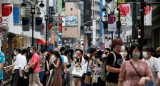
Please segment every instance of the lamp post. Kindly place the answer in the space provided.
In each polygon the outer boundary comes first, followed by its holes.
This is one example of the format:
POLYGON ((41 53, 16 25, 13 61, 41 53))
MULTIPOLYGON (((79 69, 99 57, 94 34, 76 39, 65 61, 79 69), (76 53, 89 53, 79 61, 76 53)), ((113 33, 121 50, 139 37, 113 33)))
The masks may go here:
POLYGON ((47 38, 48 26, 48 15, 45 15, 46 27, 46 46, 45 47, 47 51, 47 40, 48 36, 47 38))
MULTIPOLYGON (((31 8, 32 20, 32 42, 31 46, 34 46, 34 20, 35 8, 36 4, 38 4, 38 2, 41 2, 39 6, 39 7, 43 8, 44 6, 43 1, 39 1, 35 2, 35 3, 32 7, 32 4, 30 4, 31 8)), ((24 1, 21 5, 21 7, 25 7, 24 8, 26 7, 26 3, 24 1)))
MULTIPOLYGON (((45 47, 46 51, 47 49, 47 45, 48 33, 48 20, 51 18, 42 10, 40 10, 36 13, 39 15, 41 15, 41 12, 40 11, 44 12, 45 16, 46 26, 46 39, 45 42, 46 40, 45 47)), ((53 16, 56 14, 54 10, 54 9, 50 11, 52 12, 48 14, 50 15, 51 14, 53 16)))
MULTIPOLYGON (((121 25, 120 18, 120 13, 119 4, 118 0, 117 1, 117 7, 114 8, 113 12, 110 7, 109 7, 108 6, 106 2, 105 8, 104 6, 102 10, 105 14, 104 17, 106 20, 107 21, 102 21, 107 23, 105 24, 108 24, 108 13, 107 9, 108 7, 109 9, 110 10, 110 14, 113 15, 114 15, 114 12, 115 8, 117 8, 118 12, 118 19, 117 24, 118 34, 118 38, 120 38, 120 34, 121 30, 120 32, 121 25)), ((107 26, 108 26, 109 25, 107 25, 107 26)), ((113 36, 113 33, 112 34, 113 36)))

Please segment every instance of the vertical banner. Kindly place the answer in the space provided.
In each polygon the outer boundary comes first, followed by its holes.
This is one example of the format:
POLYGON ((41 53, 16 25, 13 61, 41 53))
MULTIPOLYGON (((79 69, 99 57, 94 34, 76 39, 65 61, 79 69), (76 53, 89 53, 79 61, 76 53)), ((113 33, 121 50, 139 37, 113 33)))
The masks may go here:
POLYGON ((41 32, 42 30, 42 18, 40 17, 36 17, 36 26, 35 31, 37 31, 41 32))
POLYGON ((2 11, 2 21, 3 21, 1 25, 1 27, 6 29, 13 26, 13 4, 6 3, 2 3, 2 9, 1 7, 2 11))
POLYGON ((146 7, 144 7, 144 12, 145 10, 144 17, 144 25, 147 26, 151 26, 152 24, 152 9, 151 5, 146 5, 146 7))
POLYGON ((132 24, 132 16, 130 8, 130 4, 119 4, 120 14, 121 27, 125 30, 131 28, 132 24))
POLYGON ((59 0, 58 4, 59 6, 58 5, 59 10, 59 13, 63 12, 62 11, 62 0, 59 0))
POLYGON ((29 31, 29 18, 27 17, 22 17, 22 30, 25 31, 29 31))
POLYGON ((117 27, 116 20, 116 16, 114 15, 108 14, 108 31, 116 31, 117 27))
MULTIPOLYGON (((103 0, 100 0, 100 38, 102 41, 103 33, 103 21, 102 23, 103 17, 103 11, 102 13, 103 5, 103 0)), ((103 44, 103 40, 102 43, 99 44, 99 45, 101 48, 102 49, 103 44)))
MULTIPOLYGON (((59 33, 62 33, 62 23, 60 22, 59 25, 59 33)), ((62 21, 62 18, 59 14, 59 21, 61 21, 62 21)))
POLYGON ((92 23, 93 27, 93 31, 92 29, 93 33, 93 45, 96 46, 96 20, 92 20, 93 22, 92 21, 93 25, 92 23))

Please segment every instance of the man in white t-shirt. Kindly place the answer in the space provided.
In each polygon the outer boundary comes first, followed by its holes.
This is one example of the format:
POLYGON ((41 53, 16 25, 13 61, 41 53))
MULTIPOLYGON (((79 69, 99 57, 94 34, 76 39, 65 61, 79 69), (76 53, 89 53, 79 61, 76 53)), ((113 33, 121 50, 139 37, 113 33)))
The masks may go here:
MULTIPOLYGON (((153 74, 153 84, 156 86, 158 86, 159 76, 158 78, 159 66, 157 60, 158 62, 157 58, 156 58, 152 56, 153 48, 152 46, 148 45, 147 45, 143 47, 143 57, 144 57, 143 61, 145 61, 149 66, 153 74)), ((151 82, 150 83, 151 85, 151 82)))
POLYGON ((21 55, 20 52, 21 54, 21 49, 18 48, 15 50, 16 58, 14 69, 15 73, 13 80, 13 82, 12 86, 16 86, 20 85, 18 84, 23 82, 19 82, 20 78, 24 77, 23 76, 23 71, 26 64, 26 58, 21 55))

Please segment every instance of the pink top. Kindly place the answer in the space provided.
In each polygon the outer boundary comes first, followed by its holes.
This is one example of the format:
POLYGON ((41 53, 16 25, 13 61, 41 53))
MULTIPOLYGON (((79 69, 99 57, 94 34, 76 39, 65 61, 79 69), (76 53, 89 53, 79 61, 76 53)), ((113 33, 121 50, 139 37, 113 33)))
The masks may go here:
POLYGON ((34 72, 40 72, 40 68, 39 68, 39 61, 40 61, 39 56, 37 53, 33 54, 32 59, 31 59, 31 65, 34 61, 36 64, 34 66, 32 66, 32 68, 35 68, 34 72), (37 67, 35 68, 35 66, 37 67), (36 65, 37 65, 37 66, 36 65))
MULTIPOLYGON (((119 80, 124 80, 125 82, 124 86, 139 86, 140 77, 139 77, 137 73, 133 67, 130 63, 131 62, 127 61, 122 64, 119 76, 119 80)), ((145 76, 146 77, 150 77, 151 81, 152 80, 152 76, 153 76, 151 71, 147 63, 143 61, 139 60, 139 64, 138 64, 137 68, 136 68, 139 74, 144 77, 145 76)))

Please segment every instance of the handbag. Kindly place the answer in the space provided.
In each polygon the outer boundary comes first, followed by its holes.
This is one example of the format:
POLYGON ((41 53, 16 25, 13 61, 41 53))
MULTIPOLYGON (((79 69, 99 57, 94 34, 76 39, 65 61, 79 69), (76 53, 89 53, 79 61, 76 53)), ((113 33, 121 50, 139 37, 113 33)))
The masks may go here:
POLYGON ((38 62, 34 68, 29 68, 29 73, 32 74, 33 74, 34 71, 38 64, 38 62))
POLYGON ((99 82, 98 81, 98 79, 95 72, 92 78, 92 82, 95 83, 99 82))
POLYGON ((85 76, 84 83, 86 84, 90 84, 91 82, 91 72, 88 72, 88 68, 89 62, 90 61, 89 59, 87 66, 87 74, 85 76))
POLYGON ((82 77, 83 73, 83 71, 81 67, 74 67, 72 73, 72 75, 78 77, 82 77))
POLYGON ((87 74, 86 74, 84 82, 86 84, 90 84, 91 76, 90 76, 87 74))

